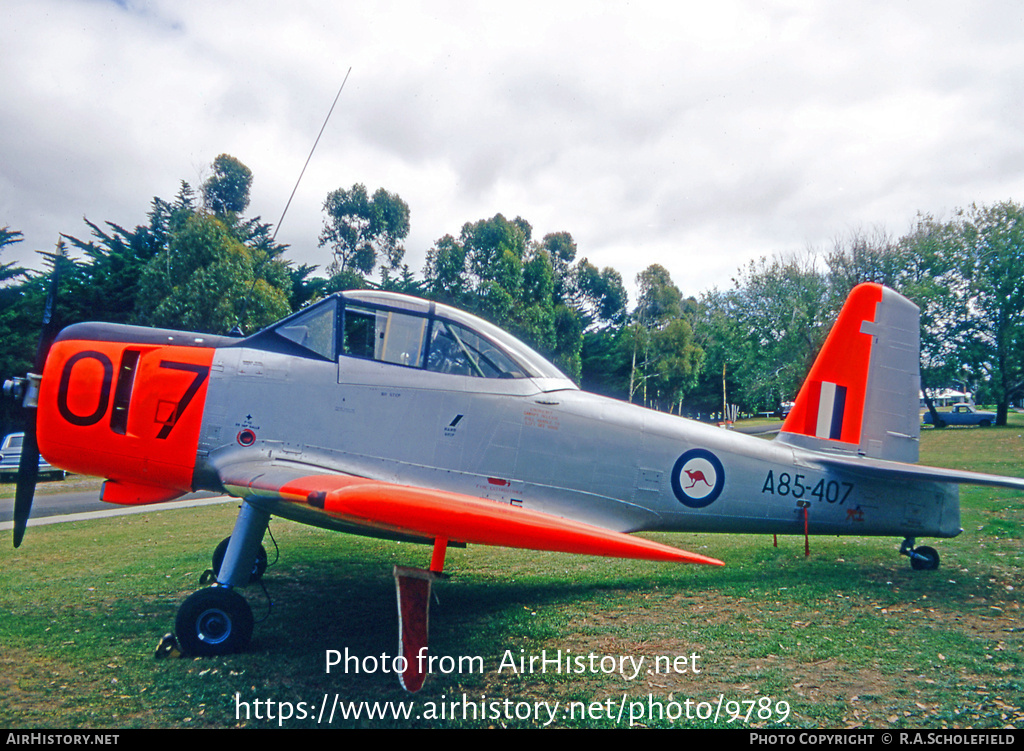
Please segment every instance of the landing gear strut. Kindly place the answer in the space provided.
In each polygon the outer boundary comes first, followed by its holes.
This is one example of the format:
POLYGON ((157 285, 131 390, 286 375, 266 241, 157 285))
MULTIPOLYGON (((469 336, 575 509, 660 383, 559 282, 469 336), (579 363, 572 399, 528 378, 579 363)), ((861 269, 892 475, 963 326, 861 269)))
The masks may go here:
POLYGON ((175 634, 182 653, 186 655, 201 656, 223 655, 244 650, 248 645, 252 634, 254 622, 252 611, 244 598, 233 589, 258 580, 266 566, 266 554, 261 543, 271 515, 245 501, 242 506, 231 537, 221 543, 215 556, 220 558, 215 565, 218 583, 214 586, 194 592, 180 607, 175 622, 175 634))
MULTIPOLYGON (((250 584, 255 583, 261 579, 268 566, 268 555, 264 546, 261 544, 257 550, 256 556, 248 582, 250 584)), ((231 538, 229 536, 220 542, 216 547, 212 556, 212 569, 215 576, 219 573, 231 538)))
POLYGON ((939 566, 939 554, 935 549, 928 546, 924 546, 914 547, 915 538, 906 538, 901 545, 900 554, 910 557, 911 567, 915 570, 936 570, 939 566))

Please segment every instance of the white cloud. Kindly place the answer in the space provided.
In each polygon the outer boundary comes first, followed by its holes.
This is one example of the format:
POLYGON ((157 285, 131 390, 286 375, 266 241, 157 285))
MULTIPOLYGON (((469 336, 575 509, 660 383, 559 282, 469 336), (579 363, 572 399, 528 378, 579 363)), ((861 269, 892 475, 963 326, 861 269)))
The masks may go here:
POLYGON ((131 3, 14 0, 0 9, 7 35, 0 59, 6 97, 0 112, 0 222, 25 233, 26 243, 3 260, 25 260, 33 249, 50 249, 60 233, 85 234, 81 216, 131 225, 143 223, 152 196, 173 197, 182 178, 197 185, 212 159, 225 151, 244 161, 255 173, 251 211, 276 222, 347 67, 354 70, 279 235, 299 262, 326 263, 316 246, 327 192, 359 182, 399 193, 413 210, 407 260, 417 271, 435 239, 497 212, 529 219, 537 234, 569 230, 592 263, 616 267, 628 282, 649 263, 663 263, 688 294, 727 284, 738 266, 761 255, 823 245, 851 228, 880 225, 902 233, 917 211, 944 213, 957 206, 1019 197, 1024 151, 1019 140, 1022 20, 1014 5, 998 3, 776 3, 546 2, 498 6, 473 3, 131 3))

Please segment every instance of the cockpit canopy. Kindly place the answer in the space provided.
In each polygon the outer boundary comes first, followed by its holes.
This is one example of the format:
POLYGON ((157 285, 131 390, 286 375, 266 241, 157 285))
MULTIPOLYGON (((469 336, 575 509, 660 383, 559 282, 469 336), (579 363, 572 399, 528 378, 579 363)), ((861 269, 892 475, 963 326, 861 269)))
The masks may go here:
POLYGON ((505 331, 477 317, 442 304, 395 293, 360 290, 338 293, 297 313, 246 339, 246 345, 333 361, 340 356, 354 357, 441 373, 486 378, 551 378, 566 380, 566 376, 539 354, 505 331))

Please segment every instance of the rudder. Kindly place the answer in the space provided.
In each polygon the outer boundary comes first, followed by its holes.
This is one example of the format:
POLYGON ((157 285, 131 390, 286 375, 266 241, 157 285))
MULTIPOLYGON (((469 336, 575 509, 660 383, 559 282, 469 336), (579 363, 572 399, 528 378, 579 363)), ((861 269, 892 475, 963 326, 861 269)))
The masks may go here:
POLYGON ((917 306, 894 291, 879 284, 860 284, 853 289, 799 393, 778 440, 797 446, 906 462, 916 462, 918 458, 920 373, 919 368, 919 312, 917 306))

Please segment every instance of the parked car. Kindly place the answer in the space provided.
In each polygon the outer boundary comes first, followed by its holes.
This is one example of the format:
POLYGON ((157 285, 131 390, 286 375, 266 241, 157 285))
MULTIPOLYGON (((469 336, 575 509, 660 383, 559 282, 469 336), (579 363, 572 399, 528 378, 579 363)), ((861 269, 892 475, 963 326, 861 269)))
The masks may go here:
MULTIPOLYGON (((995 413, 984 411, 979 411, 974 405, 963 403, 953 405, 952 411, 942 411, 937 413, 940 420, 946 425, 974 425, 984 427, 992 426, 997 418, 995 413)), ((932 415, 930 411, 925 411, 923 418, 923 424, 932 424, 932 415)))
POLYGON ((775 412, 776 416, 780 419, 785 420, 786 418, 792 410, 795 402, 789 401, 785 401, 780 404, 779 408, 775 412))
MULTIPOLYGON (((4 437, 3 441, 0 445, 0 475, 5 479, 14 479, 18 472, 24 438, 24 433, 11 433, 4 437)), ((39 461, 39 475, 47 474, 63 480, 67 473, 54 467, 40 456, 39 461)))

